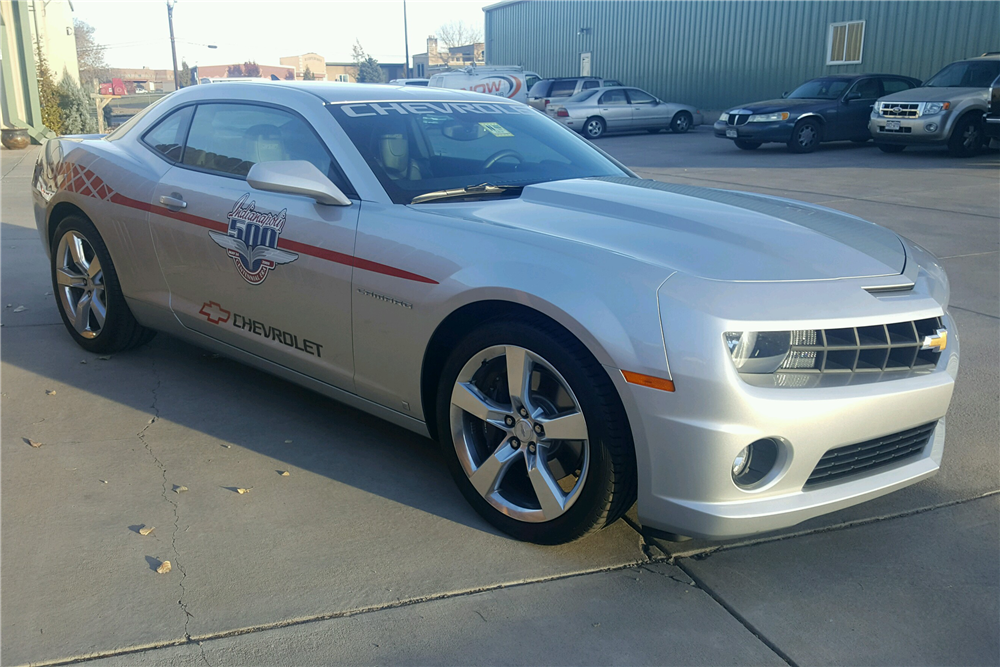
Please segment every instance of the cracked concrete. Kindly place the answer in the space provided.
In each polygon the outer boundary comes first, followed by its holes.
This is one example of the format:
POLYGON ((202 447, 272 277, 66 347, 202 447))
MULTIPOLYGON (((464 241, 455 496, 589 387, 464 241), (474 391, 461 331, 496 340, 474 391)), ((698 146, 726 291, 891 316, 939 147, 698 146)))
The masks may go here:
POLYGON ((497 664, 664 664, 741 664, 991 662, 998 632, 982 620, 997 617, 996 553, 997 452, 997 265, 996 154, 965 161, 940 160, 931 152, 884 156, 870 147, 831 147, 805 157, 762 149, 749 156, 700 131, 688 135, 624 136, 603 140, 600 146, 655 178, 754 190, 819 201, 891 226, 946 258, 963 345, 963 367, 949 419, 949 445, 938 477, 891 496, 772 535, 729 543, 669 542, 640 535, 635 516, 577 544, 548 549, 515 543, 482 523, 454 489, 431 442, 330 401, 161 335, 147 347, 102 361, 74 346, 61 328, 27 196, 26 158, 2 153, 2 301, 27 306, 21 313, 3 312, 2 375, 2 606, 3 664, 65 662, 102 655, 108 664, 497 664), (170 555, 175 572, 157 576, 148 561, 170 555), (166 528, 145 538, 129 528, 140 523, 166 528), (922 637, 906 633, 922 626, 947 629, 922 637), (863 623, 853 623, 859 606, 871 610, 863 623), (24 436, 45 443, 36 450, 22 443, 24 436), (948 210, 949 228, 940 226, 940 210, 948 210), (235 495, 234 487, 254 487, 252 494, 235 495))

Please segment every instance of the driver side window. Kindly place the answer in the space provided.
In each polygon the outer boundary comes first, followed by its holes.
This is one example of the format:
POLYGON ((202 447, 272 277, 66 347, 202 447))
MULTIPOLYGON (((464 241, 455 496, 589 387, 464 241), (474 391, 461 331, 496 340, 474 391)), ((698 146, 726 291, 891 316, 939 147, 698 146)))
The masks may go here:
POLYGON ((624 105, 629 104, 625 94, 625 91, 620 89, 615 89, 604 93, 599 100, 599 104, 604 105, 624 105))

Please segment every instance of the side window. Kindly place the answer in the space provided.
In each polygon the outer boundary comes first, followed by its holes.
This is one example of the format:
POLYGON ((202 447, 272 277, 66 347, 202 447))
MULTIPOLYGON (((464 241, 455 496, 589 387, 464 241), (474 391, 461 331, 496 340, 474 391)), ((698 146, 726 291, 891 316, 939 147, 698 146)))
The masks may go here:
POLYGON ((858 94, 861 99, 874 99, 880 96, 879 81, 874 78, 868 78, 857 81, 852 88, 849 95, 858 94))
POLYGON ((581 90, 585 90, 599 87, 600 83, 596 80, 587 80, 583 82, 581 90))
POLYGON ((622 105, 629 104, 623 89, 615 89, 604 93, 599 100, 599 104, 604 105, 622 105))
POLYGON ((655 103, 656 99, 651 95, 643 91, 637 89, 633 89, 627 89, 629 98, 632 104, 650 104, 655 103))
POLYGON ((889 78, 884 78, 882 81, 885 95, 889 95, 895 93, 911 89, 914 86, 908 81, 903 79, 889 78))
POLYGON ((307 123, 292 113, 268 107, 236 103, 211 103, 198 105, 192 121, 182 161, 184 165, 238 177, 245 177, 254 164, 273 161, 302 160, 310 162, 326 175, 346 194, 355 194, 322 142, 307 123))
POLYGON ((603 84, 606 87, 620 86, 623 85, 619 82, 615 80, 605 80, 603 84))
POLYGON ((568 80, 561 80, 553 81, 548 97, 564 97, 573 95, 576 89, 577 80, 573 79, 568 80))
POLYGON ((185 136, 194 109, 192 105, 173 112, 161 120, 143 135, 142 140, 146 145, 169 160, 175 162, 180 160, 184 143, 185 136))

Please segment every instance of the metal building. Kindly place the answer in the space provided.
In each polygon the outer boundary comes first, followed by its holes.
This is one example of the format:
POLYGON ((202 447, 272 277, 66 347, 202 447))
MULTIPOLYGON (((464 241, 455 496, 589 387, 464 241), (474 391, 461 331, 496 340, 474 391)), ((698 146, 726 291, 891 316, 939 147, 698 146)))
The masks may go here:
POLYGON ((827 74, 873 72, 909 75, 924 80, 954 60, 1000 50, 1000 2, 953 0, 731 0, 705 1, 569 0, 562 1, 512 0, 485 7, 485 43, 487 64, 521 65, 546 77, 590 75, 616 79, 647 90, 660 98, 692 104, 706 110, 722 110, 738 104, 777 97, 806 80, 827 74))

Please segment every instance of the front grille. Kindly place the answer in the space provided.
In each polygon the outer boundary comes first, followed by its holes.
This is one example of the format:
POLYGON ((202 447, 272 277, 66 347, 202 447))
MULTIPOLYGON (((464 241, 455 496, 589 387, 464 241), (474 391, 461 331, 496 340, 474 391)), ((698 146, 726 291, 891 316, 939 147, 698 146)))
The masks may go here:
POLYGON ((906 103, 884 102, 880 104, 880 112, 883 117, 890 118, 918 118, 921 114, 921 103, 906 103))
POLYGON ((882 133, 901 134, 899 133, 906 134, 911 133, 912 128, 908 127, 901 127, 897 130, 887 130, 885 125, 878 126, 878 132, 882 133))
POLYGON ((733 126, 739 126, 743 125, 747 123, 749 119, 751 114, 730 114, 728 119, 727 124, 733 126))
POLYGON ((941 353, 937 348, 922 349, 926 336, 933 336, 943 327, 940 317, 853 328, 794 331, 789 354, 778 373, 846 373, 887 372, 932 369, 937 365, 941 353))
POLYGON ((905 459, 918 456, 924 450, 934 431, 937 421, 928 424, 887 436, 852 445, 832 449, 825 453, 806 482, 806 487, 818 484, 831 482, 878 469, 905 459))

